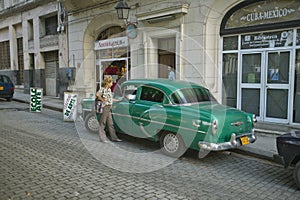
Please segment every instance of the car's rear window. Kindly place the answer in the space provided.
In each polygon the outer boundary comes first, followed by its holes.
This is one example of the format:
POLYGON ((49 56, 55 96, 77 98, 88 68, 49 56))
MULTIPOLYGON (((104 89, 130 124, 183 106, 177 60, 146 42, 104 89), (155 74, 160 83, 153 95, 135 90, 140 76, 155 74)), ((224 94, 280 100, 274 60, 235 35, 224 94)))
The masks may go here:
POLYGON ((202 88, 184 88, 186 89, 182 89, 175 92, 171 95, 172 101, 176 104, 182 104, 197 103, 211 101, 216 101, 209 91, 209 90, 202 88))
POLYGON ((8 77, 4 76, 0 76, 0 82, 3 83, 10 83, 10 81, 8 77))

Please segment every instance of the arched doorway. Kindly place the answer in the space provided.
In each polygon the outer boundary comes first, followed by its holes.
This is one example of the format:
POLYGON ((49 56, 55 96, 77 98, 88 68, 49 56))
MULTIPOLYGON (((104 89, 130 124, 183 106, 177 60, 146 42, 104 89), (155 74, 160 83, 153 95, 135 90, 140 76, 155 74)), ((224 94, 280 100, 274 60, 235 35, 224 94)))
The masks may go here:
POLYGON ((300 59, 298 58, 299 52, 300 28, 299 23, 300 17, 297 11, 300 7, 299 1, 273 0, 267 0, 263 1, 246 1, 237 5, 227 12, 221 24, 220 33, 222 37, 222 78, 223 86, 222 103, 232 106, 257 115, 260 121, 283 123, 300 123, 300 108, 298 95, 300 91, 299 78, 299 73, 300 59))

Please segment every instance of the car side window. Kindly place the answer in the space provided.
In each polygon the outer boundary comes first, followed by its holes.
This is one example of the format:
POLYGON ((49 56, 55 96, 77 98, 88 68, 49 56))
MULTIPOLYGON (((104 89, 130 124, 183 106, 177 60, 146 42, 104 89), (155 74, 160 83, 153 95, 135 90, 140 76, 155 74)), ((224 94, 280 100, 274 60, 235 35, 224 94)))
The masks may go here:
POLYGON ((212 95, 210 94, 209 90, 200 88, 185 88, 180 90, 179 90, 172 94, 171 98, 174 103, 177 104, 198 103, 203 102, 216 101, 212 95))
POLYGON ((126 99, 130 100, 134 100, 136 97, 137 90, 137 86, 135 85, 127 85, 127 86, 123 88, 123 94, 126 99))
POLYGON ((140 99, 143 100, 154 102, 162 103, 164 99, 164 95, 163 92, 160 91, 154 88, 148 87, 143 86, 142 89, 140 99))

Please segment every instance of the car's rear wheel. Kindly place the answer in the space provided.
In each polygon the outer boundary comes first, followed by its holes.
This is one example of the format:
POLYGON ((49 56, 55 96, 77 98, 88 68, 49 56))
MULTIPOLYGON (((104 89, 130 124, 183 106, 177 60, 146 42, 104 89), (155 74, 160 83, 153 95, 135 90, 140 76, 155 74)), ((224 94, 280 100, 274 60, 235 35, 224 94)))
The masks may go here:
POLYGON ((300 189, 300 162, 299 160, 295 167, 294 172, 294 179, 298 188, 300 189))
POLYGON ((160 143, 161 151, 165 154, 172 157, 179 157, 183 155, 185 153, 186 149, 184 142, 180 135, 169 132, 165 132, 161 135, 160 139, 160 143))
POLYGON ((89 113, 85 118, 85 126, 87 130, 93 133, 98 133, 99 129, 99 123, 97 119, 95 114, 93 113, 89 113))

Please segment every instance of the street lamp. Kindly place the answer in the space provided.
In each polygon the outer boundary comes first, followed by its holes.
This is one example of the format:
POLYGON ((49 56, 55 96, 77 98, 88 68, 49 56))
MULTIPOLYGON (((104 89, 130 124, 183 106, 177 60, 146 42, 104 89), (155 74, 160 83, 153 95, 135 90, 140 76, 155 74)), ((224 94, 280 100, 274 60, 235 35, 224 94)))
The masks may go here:
POLYGON ((115 8, 117 10, 118 18, 119 19, 123 19, 127 21, 129 14, 130 7, 128 5, 125 1, 126 0, 119 0, 119 1, 115 8))

